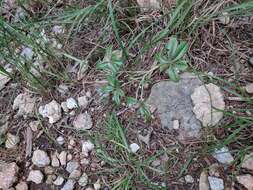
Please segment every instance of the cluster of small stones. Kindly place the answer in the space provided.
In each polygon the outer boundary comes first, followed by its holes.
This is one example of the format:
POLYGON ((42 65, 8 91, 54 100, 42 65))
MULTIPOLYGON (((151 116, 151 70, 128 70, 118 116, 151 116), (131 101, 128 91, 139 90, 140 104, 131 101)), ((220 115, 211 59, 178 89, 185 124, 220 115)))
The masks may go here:
MULTIPOLYGON (((60 187, 61 190, 73 190, 76 186, 85 187, 92 189, 88 184, 92 184, 91 183, 88 176, 84 170, 89 166, 94 170, 96 170, 96 164, 99 165, 99 162, 91 162, 89 157, 91 153, 95 147, 93 143, 89 140, 81 142, 81 146, 79 149, 75 139, 71 137, 68 143, 68 149, 70 150, 59 152, 51 152, 50 156, 43 150, 38 149, 33 152, 31 169, 26 180, 36 184, 40 184, 45 182, 46 184, 60 187), (74 149, 78 150, 74 154, 68 153, 74 149), (60 173, 67 173, 67 176, 63 174, 57 174, 60 172, 56 172, 64 170, 66 171, 60 173)), ((99 178, 93 185, 93 189, 97 190, 101 189, 102 185, 99 178)), ((63 144, 65 143, 64 138, 57 138, 63 144)))

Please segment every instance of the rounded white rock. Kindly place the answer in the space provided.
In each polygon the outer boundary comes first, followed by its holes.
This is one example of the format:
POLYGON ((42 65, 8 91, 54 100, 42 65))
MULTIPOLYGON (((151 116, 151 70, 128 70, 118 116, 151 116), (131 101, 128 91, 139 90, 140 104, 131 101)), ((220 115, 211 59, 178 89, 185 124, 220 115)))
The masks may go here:
POLYGON ((31 170, 28 176, 27 181, 31 181, 37 184, 43 183, 42 182, 44 177, 41 171, 39 170, 31 170))
POLYGON ((50 164, 50 160, 46 152, 42 150, 35 150, 33 154, 32 159, 33 164, 39 167, 44 167, 50 164))
POLYGON ((131 143, 133 144, 130 144, 130 149, 132 153, 136 153, 140 148, 141 147, 137 144, 135 143, 131 143))
POLYGON ((78 108, 78 106, 77 101, 73 98, 69 98, 66 100, 66 104, 67 108, 71 110, 71 109, 78 108))

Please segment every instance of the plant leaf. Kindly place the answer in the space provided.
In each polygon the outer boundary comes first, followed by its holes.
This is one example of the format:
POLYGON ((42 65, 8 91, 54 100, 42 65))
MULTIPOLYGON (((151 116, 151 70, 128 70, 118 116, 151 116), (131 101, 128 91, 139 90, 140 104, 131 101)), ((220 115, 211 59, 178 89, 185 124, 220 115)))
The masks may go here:
POLYGON ((172 81, 177 82, 179 81, 179 77, 176 71, 175 72, 175 68, 172 66, 170 66, 168 70, 167 68, 167 73, 169 77, 172 81))
POLYGON ((178 43, 177 39, 174 37, 173 36, 170 40, 165 46, 166 49, 169 50, 169 56, 174 57, 175 54, 177 49, 178 43))
POLYGON ((176 61, 182 58, 188 50, 188 44, 185 42, 181 42, 178 47, 176 51, 174 57, 173 55, 174 61, 176 61))
POLYGON ((178 61, 175 65, 175 69, 176 68, 181 71, 185 71, 188 67, 187 61, 183 60, 182 61, 178 61))

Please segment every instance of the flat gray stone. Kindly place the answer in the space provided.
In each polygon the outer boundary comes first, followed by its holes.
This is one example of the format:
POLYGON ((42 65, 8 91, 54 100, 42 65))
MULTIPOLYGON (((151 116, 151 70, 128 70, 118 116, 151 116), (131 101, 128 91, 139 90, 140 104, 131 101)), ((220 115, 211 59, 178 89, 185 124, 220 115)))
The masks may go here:
POLYGON ((162 81, 154 85, 151 90, 151 93, 146 103, 152 107, 156 108, 158 116, 160 117, 161 123, 163 128, 173 129, 173 122, 178 119, 179 123, 179 127, 178 131, 180 140, 185 140, 191 138, 196 138, 200 137, 200 133, 201 125, 200 121, 196 118, 193 112, 193 106, 191 98, 191 94, 193 93, 195 88, 200 86, 202 84, 198 77, 193 75, 189 73, 184 73, 186 74, 181 75, 181 78, 179 82, 166 81, 162 81))
POLYGON ((220 178, 214 177, 210 177, 209 175, 208 179, 210 186, 211 190, 224 190, 224 181, 220 178))

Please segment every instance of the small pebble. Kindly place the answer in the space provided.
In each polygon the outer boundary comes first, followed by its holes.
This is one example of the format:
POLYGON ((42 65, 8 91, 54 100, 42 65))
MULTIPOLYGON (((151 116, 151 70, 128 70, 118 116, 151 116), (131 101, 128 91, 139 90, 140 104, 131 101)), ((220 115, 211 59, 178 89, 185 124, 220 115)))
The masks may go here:
POLYGON ((64 180, 64 178, 60 176, 59 175, 53 183, 54 185, 59 186, 63 184, 64 180))
POLYGON ((54 175, 48 175, 46 180, 46 184, 51 184, 49 185, 53 184, 53 182, 56 178, 56 176, 54 175))
POLYGON ((93 143, 88 140, 89 141, 86 141, 82 142, 82 153, 86 156, 88 156, 90 151, 92 151, 95 147, 93 143))
POLYGON ((44 168, 44 172, 46 175, 50 175, 54 173, 54 171, 53 167, 49 166, 47 166, 44 168))
POLYGON ((158 160, 154 160, 151 165, 154 167, 157 167, 161 165, 161 160, 157 159, 158 160))
POLYGON ((75 161, 72 161, 68 162, 66 167, 66 171, 71 174, 74 170, 78 169, 79 165, 79 163, 75 161))
POLYGON ((190 175, 186 175, 184 178, 186 183, 194 183, 194 178, 190 175))
POLYGON ((67 106, 67 103, 66 102, 62 102, 61 105, 61 109, 62 107, 63 111, 67 113, 68 111, 69 113, 69 110, 67 106))
POLYGON ((73 98, 69 98, 66 100, 66 104, 67 108, 71 110, 71 109, 78 108, 78 106, 77 101, 73 98))
POLYGON ((67 161, 69 161, 73 159, 73 158, 72 154, 68 154, 67 157, 67 161))
POLYGON ((78 183, 81 187, 85 187, 87 185, 88 181, 88 177, 86 173, 83 173, 79 180, 78 179, 78 183))
POLYGON ((16 190, 28 190, 28 185, 24 182, 22 181, 18 183, 15 187, 16 190))
POLYGON ((31 170, 28 176, 27 181, 31 181, 37 184, 43 183, 42 182, 44 177, 41 171, 39 170, 31 170))
POLYGON ((253 92, 253 83, 249 83, 251 84, 247 84, 245 88, 246 92, 252 94, 253 92))
POLYGON ((59 155, 58 157, 60 162, 62 166, 65 166, 67 161, 67 152, 66 151, 62 151, 59 155))
POLYGON ((65 141, 63 136, 60 136, 55 140, 59 143, 58 144, 62 145, 66 142, 65 141))
POLYGON ((61 189, 62 190, 73 190, 76 182, 74 180, 70 179, 68 179, 68 180, 61 189))
POLYGON ((44 167, 50 164, 50 160, 46 152, 42 150, 35 150, 33 153, 32 160, 33 164, 39 167, 44 167))
POLYGON ((224 190, 224 182, 221 178, 211 177, 209 175, 208 179, 211 190, 224 190))
POLYGON ((75 170, 69 175, 69 179, 78 179, 81 175, 81 171, 79 170, 75 170))
POLYGON ((83 108, 86 108, 88 104, 88 100, 86 96, 80 96, 82 97, 78 97, 78 105, 83 108))
POLYGON ((81 165, 88 165, 90 163, 89 159, 85 158, 83 158, 82 160, 81 158, 81 162, 80 160, 81 165))
POLYGON ((180 120, 173 120, 173 129, 178 130, 180 126, 179 121, 180 120))
POLYGON ((132 153, 136 153, 140 148, 138 144, 134 143, 130 144, 130 149, 132 153))
POLYGON ((15 148, 20 141, 20 140, 19 136, 13 135, 11 133, 7 133, 6 138, 5 146, 8 150, 9 149, 15 148))
POLYGON ((58 156, 59 156, 57 152, 56 152, 52 154, 51 157, 51 165, 54 167, 59 167, 60 165, 60 161, 59 163, 58 156))
POLYGON ((40 122, 38 121, 32 121, 29 123, 29 127, 33 130, 31 131, 36 132, 38 129, 40 122))
POLYGON ((93 185, 95 190, 100 190, 101 189, 101 185, 100 180, 99 178, 94 184, 95 185, 93 185))

